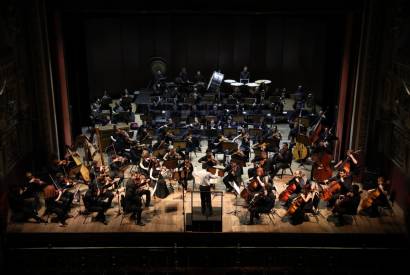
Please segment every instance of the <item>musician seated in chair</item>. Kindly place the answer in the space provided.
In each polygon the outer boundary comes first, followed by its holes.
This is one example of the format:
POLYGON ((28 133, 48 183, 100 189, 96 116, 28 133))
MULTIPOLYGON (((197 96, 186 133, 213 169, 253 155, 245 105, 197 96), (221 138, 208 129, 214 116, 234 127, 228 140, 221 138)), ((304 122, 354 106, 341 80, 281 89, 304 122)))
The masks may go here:
POLYGON ((142 207, 142 203, 141 196, 138 191, 137 180, 137 175, 134 175, 127 181, 126 186, 125 195, 121 203, 126 213, 132 213, 131 219, 132 218, 136 219, 135 220, 135 224, 142 226, 146 225, 141 221, 142 207))
POLYGON ((345 215, 356 215, 358 207, 360 203, 361 199, 359 187, 358 185, 354 184, 351 191, 347 192, 346 195, 342 195, 336 200, 335 205, 332 210, 332 215, 328 217, 328 221, 332 221, 338 226, 344 225, 347 221, 342 217, 345 215))
POLYGON ((113 187, 112 181, 109 177, 103 176, 99 176, 96 180, 96 184, 95 184, 98 190, 98 195, 99 199, 106 201, 109 208, 111 205, 111 203, 114 197, 114 193, 110 190, 108 189, 112 189, 116 187, 114 185, 113 187))
POLYGON ((283 143, 282 147, 278 153, 276 154, 275 155, 272 161, 274 166, 273 172, 273 176, 276 176, 277 172, 281 169, 285 169, 289 167, 290 167, 292 160, 292 154, 288 146, 288 143, 283 143))
POLYGON ((25 222, 31 219, 33 219, 38 223, 42 222, 46 222, 38 216, 37 209, 37 204, 33 198, 26 198, 22 195, 24 191, 22 188, 16 185, 12 185, 10 189, 8 200, 9 201, 10 209, 12 210, 11 221, 16 222, 25 222))
POLYGON ((261 213, 269 213, 274 206, 275 204, 276 196, 275 194, 276 190, 269 184, 265 184, 264 187, 264 191, 260 193, 259 193, 253 198, 249 204, 248 209, 250 213, 250 221, 247 223, 250 225, 254 224, 254 218, 259 219, 261 213))
POLYGON ((171 145, 169 148, 169 152, 166 153, 163 158, 165 161, 168 160, 177 160, 181 159, 181 155, 178 153, 177 152, 175 148, 171 145))
POLYGON ((75 184, 63 175, 64 174, 58 173, 56 176, 56 183, 59 189, 68 189, 73 187, 74 185, 75 184))
POLYGON ((377 178, 377 187, 373 189, 367 190, 367 196, 362 202, 360 214, 369 216, 370 217, 379 217, 380 214, 379 207, 391 209, 392 207, 389 201, 388 197, 390 189, 390 181, 387 181, 381 176, 377 178))
POLYGON ((294 199, 303 191, 306 185, 305 179, 304 178, 304 174, 301 170, 297 170, 296 172, 295 170, 294 176, 291 180, 287 182, 287 186, 286 190, 291 189, 293 190, 291 194, 289 195, 287 200, 285 200, 285 204, 284 205, 285 207, 289 207, 289 206, 294 199))
POLYGON ((225 172, 227 172, 227 174, 223 179, 223 183, 225 184, 226 188, 226 192, 232 192, 233 190, 233 184, 236 184, 239 188, 241 181, 241 168, 236 162, 232 162, 232 160, 229 165, 225 168, 225 172))
POLYGON ((93 212, 98 212, 97 217, 96 215, 95 220, 104 223, 102 224, 107 224, 105 213, 107 210, 111 205, 111 203, 110 198, 107 197, 102 195, 100 190, 98 187, 97 183, 93 182, 91 182, 88 187, 88 189, 85 194, 84 197, 84 204, 86 207, 86 211, 93 212))
POLYGON ((217 165, 217 161, 214 157, 214 155, 210 149, 207 149, 206 154, 206 155, 198 159, 198 162, 201 163, 202 163, 202 168, 206 170, 207 169, 216 165, 217 165))
POLYGON ((48 184, 43 190, 46 209, 44 214, 55 213, 57 216, 57 221, 59 222, 59 226, 66 226, 66 219, 72 217, 68 215, 70 210, 74 195, 70 192, 66 190, 57 190, 53 184, 48 184))
POLYGON ((334 206, 336 201, 339 197, 341 195, 346 195, 347 193, 352 191, 352 180, 353 182, 352 176, 345 171, 347 170, 341 169, 336 176, 324 181, 326 183, 330 182, 331 183, 335 181, 339 183, 341 187, 338 191, 334 193, 328 202, 328 207, 332 207, 334 206))
POLYGON ((295 225, 303 223, 305 221, 309 221, 309 217, 305 214, 309 212, 317 213, 314 208, 315 206, 316 208, 320 200, 318 194, 314 189, 310 188, 312 186, 307 185, 298 196, 294 199, 289 207, 285 216, 289 216, 290 220, 289 220, 291 224, 295 225))
POLYGON ((189 159, 185 159, 184 162, 178 165, 178 170, 180 174, 179 181, 179 183, 183 186, 184 190, 187 190, 188 180, 194 180, 193 174, 192 174, 194 169, 192 164, 190 160, 189 159))

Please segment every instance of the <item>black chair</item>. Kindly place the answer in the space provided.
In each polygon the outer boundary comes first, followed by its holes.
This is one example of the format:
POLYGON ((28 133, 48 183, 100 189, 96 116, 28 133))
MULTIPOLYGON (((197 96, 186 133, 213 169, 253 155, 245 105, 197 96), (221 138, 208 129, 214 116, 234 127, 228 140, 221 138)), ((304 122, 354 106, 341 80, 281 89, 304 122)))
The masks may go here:
POLYGON ((92 213, 98 212, 99 211, 95 209, 91 206, 89 204, 87 200, 85 200, 85 196, 83 195, 81 196, 84 204, 84 211, 80 211, 81 215, 85 216, 83 223, 84 225, 89 217, 92 219, 92 213))
POLYGON ((285 166, 279 169, 280 171, 281 169, 281 174, 280 176, 281 180, 284 174, 286 169, 289 169, 291 173, 292 177, 293 176, 293 172, 291 166, 292 161, 288 162, 290 163, 285 163, 285 166))

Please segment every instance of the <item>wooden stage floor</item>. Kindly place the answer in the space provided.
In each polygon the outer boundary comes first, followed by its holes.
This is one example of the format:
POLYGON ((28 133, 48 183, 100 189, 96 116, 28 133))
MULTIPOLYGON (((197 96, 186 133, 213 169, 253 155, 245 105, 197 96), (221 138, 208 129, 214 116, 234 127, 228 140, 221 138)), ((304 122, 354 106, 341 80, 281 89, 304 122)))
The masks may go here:
MULTIPOLYGON (((393 215, 389 213, 377 218, 371 218, 357 215, 352 224, 340 226, 326 220, 331 213, 321 201, 319 206, 321 214, 318 218, 312 217, 307 221, 299 225, 293 225, 281 219, 286 211, 277 200, 275 205, 276 213, 272 222, 265 214, 253 225, 246 224, 249 220, 249 214, 246 208, 242 206, 246 203, 239 197, 237 208, 240 212, 236 215, 227 213, 235 210, 236 199, 234 194, 223 192, 223 196, 213 196, 212 201, 214 207, 222 206, 222 228, 223 232, 282 233, 348 233, 371 234, 401 234, 406 232, 403 211, 395 204, 393 215)), ((68 225, 60 228, 56 223, 38 224, 33 222, 8 224, 8 232, 17 233, 62 233, 123 232, 184 232, 184 224, 183 205, 185 205, 185 213, 191 213, 191 191, 185 192, 185 199, 183 204, 182 193, 176 186, 174 192, 164 199, 153 199, 150 207, 143 210, 142 219, 146 225, 142 227, 134 224, 126 215, 121 223, 122 215, 118 215, 118 202, 116 196, 113 201, 113 207, 107 211, 108 225, 93 221, 89 217, 85 222, 85 216, 77 215, 79 208, 78 204, 73 206, 71 213, 74 217, 67 220, 68 225)), ((291 177, 283 175, 283 179, 275 179, 275 184, 279 192, 285 188, 285 184, 291 177)), ((199 194, 193 192, 193 206, 200 206, 199 194)), ((222 187, 221 179, 218 178, 217 189, 222 187)), ((40 211, 40 216, 44 210, 44 206, 40 211)))

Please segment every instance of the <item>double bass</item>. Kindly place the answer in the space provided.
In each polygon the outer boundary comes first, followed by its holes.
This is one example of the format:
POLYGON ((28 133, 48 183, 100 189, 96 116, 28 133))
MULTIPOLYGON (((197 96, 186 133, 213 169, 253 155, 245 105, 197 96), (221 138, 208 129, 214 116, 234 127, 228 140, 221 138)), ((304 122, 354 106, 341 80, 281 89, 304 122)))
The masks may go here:
POLYGON ((325 152, 319 152, 321 153, 313 154, 312 156, 312 160, 314 163, 313 168, 312 166, 313 179, 318 182, 323 182, 331 177, 332 177, 332 170, 330 164, 332 157, 331 155, 325 152))
POLYGON ((310 144, 314 144, 315 143, 319 140, 320 136, 321 131, 322 133, 323 128, 322 121, 325 116, 326 111, 325 111, 320 115, 319 119, 315 125, 313 126, 311 131, 309 135, 309 140, 310 144))
POLYGON ((306 135, 301 134, 301 123, 300 121, 302 110, 301 108, 299 116, 298 131, 298 135, 296 138, 296 143, 293 148, 292 151, 293 158, 296 162, 297 161, 303 160, 307 158, 309 153, 308 149, 306 145, 306 135))

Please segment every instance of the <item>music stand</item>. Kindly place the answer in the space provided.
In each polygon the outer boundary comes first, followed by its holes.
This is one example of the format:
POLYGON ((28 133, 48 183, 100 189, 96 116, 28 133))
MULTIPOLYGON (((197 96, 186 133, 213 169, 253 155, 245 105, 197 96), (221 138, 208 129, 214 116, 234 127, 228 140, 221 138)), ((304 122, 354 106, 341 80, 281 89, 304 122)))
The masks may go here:
POLYGON ((227 214, 232 214, 236 216, 241 212, 241 211, 237 209, 238 205, 238 195, 240 194, 240 190, 238 186, 237 186, 235 182, 232 183, 234 184, 230 184, 233 189, 235 190, 234 195, 235 193, 235 209, 226 213, 227 214))

